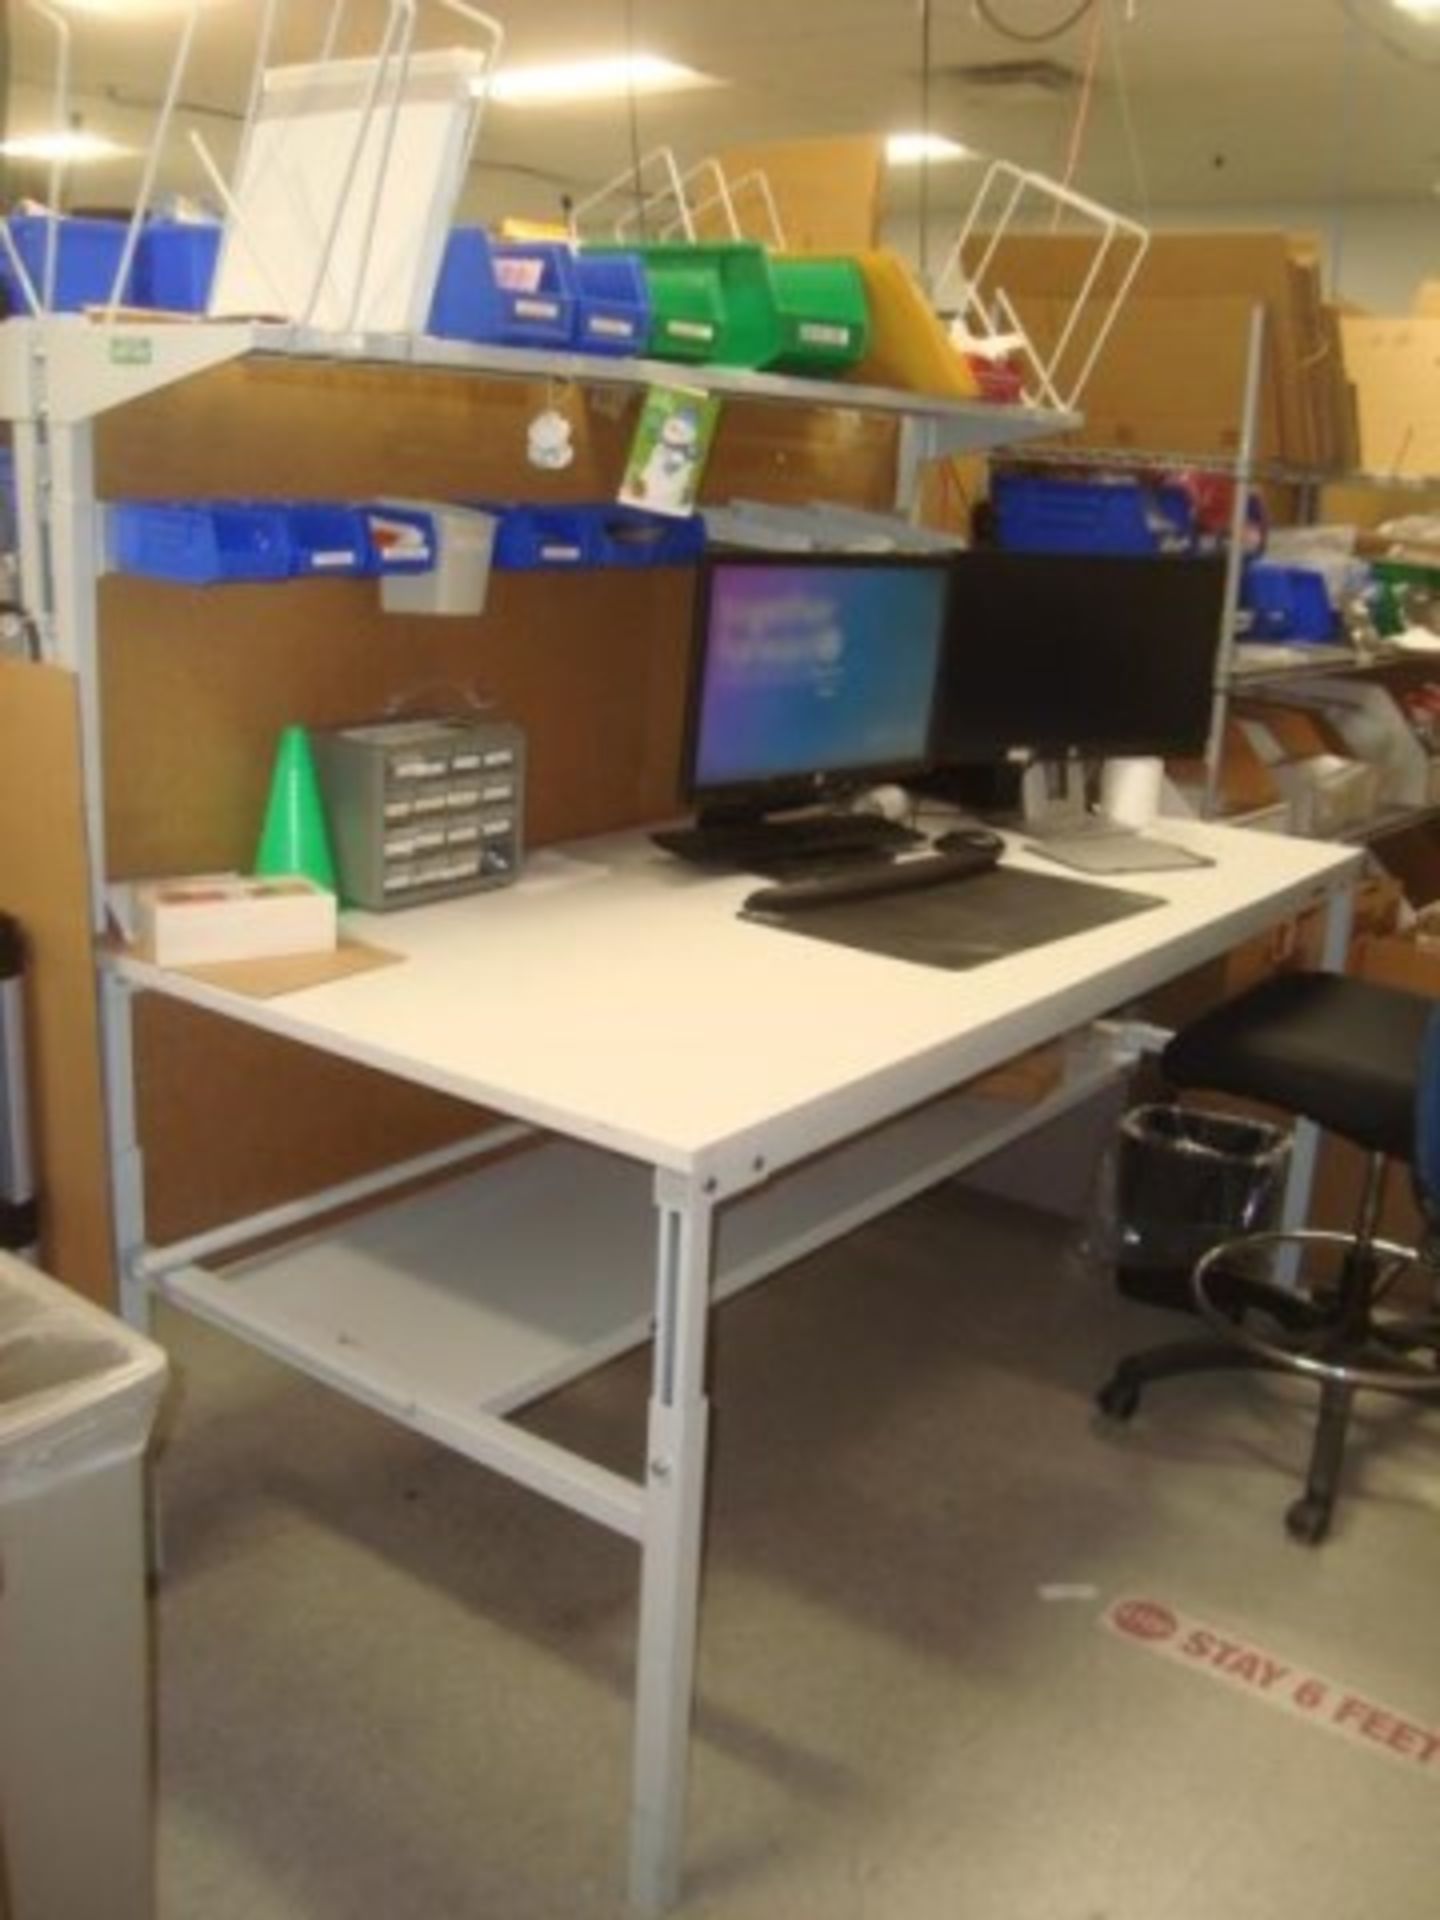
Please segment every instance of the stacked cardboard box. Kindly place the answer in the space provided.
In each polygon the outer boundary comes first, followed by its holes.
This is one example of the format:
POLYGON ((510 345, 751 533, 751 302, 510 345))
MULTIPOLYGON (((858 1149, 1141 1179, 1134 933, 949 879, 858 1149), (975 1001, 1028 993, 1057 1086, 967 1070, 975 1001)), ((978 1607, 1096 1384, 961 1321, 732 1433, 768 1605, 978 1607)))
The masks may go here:
POLYGON ((1440 314, 1402 317, 1388 319, 1346 314, 1342 321, 1345 365, 1358 390, 1359 444, 1356 465, 1368 473, 1410 478, 1440 475, 1440 314))
MULTIPOLYGON (((1239 448, 1251 319, 1258 306, 1265 314, 1265 346, 1257 428, 1257 454, 1313 469, 1354 465, 1356 425, 1354 401, 1342 361, 1339 312, 1323 298, 1319 237, 1275 231, 1169 231, 1156 234, 1078 406, 1086 418, 1081 443, 1115 448, 1232 456, 1239 448)), ((1026 234, 1003 240, 988 276, 1009 294, 1038 344, 1053 345, 1068 322, 1096 249, 1082 236, 1026 234)), ((1065 362, 1082 359, 1124 265, 1117 251, 1114 265, 1107 261, 1080 313, 1065 362)))

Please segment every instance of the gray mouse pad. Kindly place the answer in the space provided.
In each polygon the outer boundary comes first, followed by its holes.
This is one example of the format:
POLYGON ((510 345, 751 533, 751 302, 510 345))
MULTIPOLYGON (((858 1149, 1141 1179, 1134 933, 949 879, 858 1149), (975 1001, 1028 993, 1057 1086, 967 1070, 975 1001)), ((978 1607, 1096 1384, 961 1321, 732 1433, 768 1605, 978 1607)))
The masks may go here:
POLYGON ((813 906, 797 912, 756 915, 777 929, 916 964, 955 970, 973 967, 1166 904, 1158 896, 1004 868, 913 891, 813 906))

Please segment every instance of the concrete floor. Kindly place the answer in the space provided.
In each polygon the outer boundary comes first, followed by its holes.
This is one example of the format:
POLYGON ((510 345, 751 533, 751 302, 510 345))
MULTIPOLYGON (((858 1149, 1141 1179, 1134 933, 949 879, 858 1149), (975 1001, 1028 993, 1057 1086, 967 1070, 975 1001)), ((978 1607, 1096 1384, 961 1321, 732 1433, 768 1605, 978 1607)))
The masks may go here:
MULTIPOLYGON (((1337 1531, 1318 1552, 1290 1543, 1280 1522, 1308 1441, 1305 1395, 1272 1382, 1218 1377, 1159 1389, 1124 1433, 1097 1431, 1089 1397, 1116 1354, 1172 1330, 1173 1320, 1120 1299, 1061 1222, 953 1187, 940 1190, 722 1309, 715 1332, 716 1429, 684 1896, 686 1920, 1422 1920, 1435 1911, 1439 1856, 1440 1730, 1440 1426, 1388 1405, 1361 1420, 1337 1531), (1155 1639, 1107 1630, 1108 1609, 1128 1596, 1168 1609, 1124 1614, 1155 1639)), ((169 1565, 159 1604, 162 1920, 613 1920, 622 1913, 636 1557, 632 1547, 177 1316, 160 1323, 184 1381, 162 1466, 169 1565)), ((639 1464, 647 1359, 637 1354, 556 1397, 533 1415, 535 1427, 627 1472, 639 1464)))

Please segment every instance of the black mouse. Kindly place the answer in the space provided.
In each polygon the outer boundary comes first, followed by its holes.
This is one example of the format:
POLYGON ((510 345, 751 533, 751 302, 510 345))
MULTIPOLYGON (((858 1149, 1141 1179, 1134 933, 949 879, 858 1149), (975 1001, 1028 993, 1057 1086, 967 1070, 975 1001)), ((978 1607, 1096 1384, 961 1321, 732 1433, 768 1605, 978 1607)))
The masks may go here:
POLYGON ((989 852, 1003 851, 1004 841, 1002 835, 986 827, 975 825, 970 825, 947 830, 932 841, 933 850, 942 853, 957 852, 972 849, 989 852))

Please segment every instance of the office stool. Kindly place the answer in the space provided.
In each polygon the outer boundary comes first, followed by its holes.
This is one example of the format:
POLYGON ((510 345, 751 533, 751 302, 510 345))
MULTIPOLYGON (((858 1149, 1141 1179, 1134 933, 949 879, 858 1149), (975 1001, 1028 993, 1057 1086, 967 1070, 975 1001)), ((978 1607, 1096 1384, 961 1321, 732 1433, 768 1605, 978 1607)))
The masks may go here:
POLYGON ((1286 1527, 1297 1540, 1317 1545, 1331 1527, 1353 1397, 1361 1390, 1440 1400, 1440 1313, 1408 1318, 1383 1304, 1397 1280, 1426 1260, 1426 1254, 1379 1240, 1377 1230, 1389 1162, 1407 1163, 1428 1222, 1440 1218, 1440 1009, 1426 996, 1335 975, 1300 971, 1279 976, 1195 1020, 1172 1039, 1161 1060, 1172 1086, 1220 1092, 1281 1107, 1364 1149, 1370 1158, 1356 1224, 1350 1234, 1301 1229, 1234 1237, 1204 1254, 1191 1276, 1193 1303, 1211 1330, 1210 1336, 1173 1342, 1125 1357, 1096 1398, 1103 1414, 1120 1421, 1132 1416, 1146 1385, 1199 1370, 1244 1369, 1300 1375, 1319 1384, 1320 1402, 1304 1493, 1287 1510, 1286 1527), (1282 1285, 1269 1275, 1320 1250, 1338 1254, 1338 1273, 1321 1285, 1282 1285), (1263 1279, 1249 1270, 1258 1255, 1268 1263, 1263 1279))

